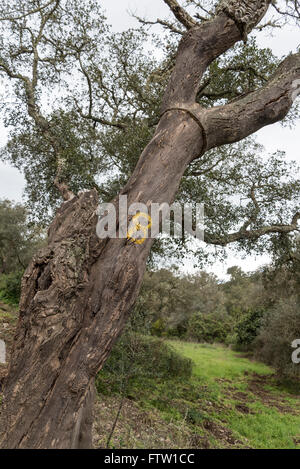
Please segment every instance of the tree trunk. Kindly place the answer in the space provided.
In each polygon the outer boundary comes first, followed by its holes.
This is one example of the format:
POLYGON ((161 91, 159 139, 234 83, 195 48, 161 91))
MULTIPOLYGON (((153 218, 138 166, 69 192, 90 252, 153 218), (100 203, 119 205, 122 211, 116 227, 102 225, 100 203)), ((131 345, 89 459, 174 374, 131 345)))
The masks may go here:
MULTIPOLYGON (((91 402, 90 392, 96 374, 102 366, 121 331, 138 293, 143 276, 147 259, 153 240, 148 239, 141 245, 134 244, 125 239, 115 239, 99 240, 96 235, 98 197, 96 192, 87 192, 63 204, 49 230, 48 246, 37 255, 25 273, 23 280, 19 322, 8 377, 5 383, 3 405, 1 413, 1 448, 68 448, 92 445, 86 436, 82 438, 83 432, 89 425, 91 402)), ((197 123, 183 111, 174 110, 162 117, 155 136, 143 153, 132 177, 122 193, 128 195, 128 203, 172 202, 187 164, 197 155, 202 146, 202 137, 197 123)))
MULTIPOLYGON (((147 259, 153 240, 149 239, 140 245, 121 239, 99 240, 96 235, 98 197, 96 191, 83 193, 63 204, 49 230, 48 246, 36 256, 24 275, 20 307, 20 316, 8 376, 5 382, 0 421, 0 447, 5 448, 61 448, 90 447, 94 377, 103 365, 115 341, 121 332, 139 291, 147 259)), ((196 102, 200 79, 210 63, 244 36, 263 16, 271 0, 261 0, 221 2, 220 10, 214 19, 194 27, 195 21, 182 13, 175 0, 164 0, 183 24, 191 29, 184 36, 179 47, 174 71, 164 97, 160 122, 152 140, 142 154, 130 180, 121 193, 128 195, 128 204, 139 202, 149 205, 153 203, 172 203, 183 174, 189 163, 209 149, 223 144, 240 140, 264 126, 282 119, 292 105, 290 93, 294 79, 300 78, 300 53, 292 56, 282 63, 277 73, 264 88, 225 106, 203 109, 196 102)))

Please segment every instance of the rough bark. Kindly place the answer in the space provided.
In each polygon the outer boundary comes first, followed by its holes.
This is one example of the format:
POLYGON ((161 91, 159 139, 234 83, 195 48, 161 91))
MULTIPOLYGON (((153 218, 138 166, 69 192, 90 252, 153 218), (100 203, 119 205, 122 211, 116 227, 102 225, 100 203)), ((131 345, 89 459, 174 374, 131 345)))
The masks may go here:
MULTIPOLYGON (((5 382, 1 414, 0 447, 5 448, 61 448, 90 447, 90 438, 94 377, 103 365, 115 341, 121 332, 138 293, 143 276, 146 262, 153 240, 147 239, 141 246, 122 239, 99 240, 96 236, 96 210, 98 203, 97 192, 84 192, 65 202, 58 212, 49 230, 48 245, 33 260, 23 278, 20 317, 8 376, 5 382)), ((186 167, 196 158, 200 158, 206 149, 243 138, 259 128, 282 118, 292 104, 289 92, 292 78, 299 77, 299 56, 264 89, 242 100, 224 107, 205 111, 195 103, 201 77, 209 64, 243 36, 236 19, 225 9, 220 10, 214 19, 200 26, 185 25, 189 28, 180 44, 175 68, 164 98, 161 118, 153 139, 144 151, 130 180, 121 193, 128 195, 128 203, 139 202, 147 204, 173 201, 186 167), (245 120, 236 125, 237 114, 245 120)), ((253 26, 259 21, 269 2, 256 0, 251 2, 247 22, 244 17, 242 23, 253 26)), ((176 2, 167 2, 176 8, 176 2)), ((178 18, 183 13, 176 10, 178 18)), ((114 202, 118 206, 118 197, 114 202)))

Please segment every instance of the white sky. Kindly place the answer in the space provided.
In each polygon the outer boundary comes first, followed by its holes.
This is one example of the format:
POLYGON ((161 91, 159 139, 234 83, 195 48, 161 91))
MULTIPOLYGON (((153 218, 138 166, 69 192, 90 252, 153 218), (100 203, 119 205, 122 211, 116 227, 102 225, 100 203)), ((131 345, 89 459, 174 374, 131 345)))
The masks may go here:
MULTIPOLYGON (((137 25, 136 20, 131 17, 129 11, 150 19, 163 18, 169 17, 169 12, 163 0, 101 0, 101 3, 105 9, 109 21, 113 26, 114 30, 121 31, 137 25)), ((263 129, 256 134, 260 143, 265 146, 267 152, 272 152, 280 149, 286 151, 288 159, 294 159, 299 161, 299 145, 300 121, 297 126, 292 129, 282 128, 280 124, 276 124, 263 129)), ((296 50, 300 38, 299 31, 296 27, 289 26, 275 31, 273 37, 268 37, 264 32, 258 33, 258 40, 261 46, 270 47, 276 55, 280 56, 296 50)), ((24 187, 24 178, 17 170, 0 162, 0 198, 6 198, 17 201, 22 201, 22 194, 24 187)), ((256 258, 252 256, 244 260, 233 254, 228 261, 223 265, 218 264, 214 266, 212 270, 223 278, 228 267, 234 265, 240 265, 245 270, 253 270, 260 265, 266 262, 267 258, 256 258)), ((6 134, 0 119, 0 145, 6 142, 6 134)), ((186 262, 184 268, 186 271, 192 271, 192 262, 186 262)))

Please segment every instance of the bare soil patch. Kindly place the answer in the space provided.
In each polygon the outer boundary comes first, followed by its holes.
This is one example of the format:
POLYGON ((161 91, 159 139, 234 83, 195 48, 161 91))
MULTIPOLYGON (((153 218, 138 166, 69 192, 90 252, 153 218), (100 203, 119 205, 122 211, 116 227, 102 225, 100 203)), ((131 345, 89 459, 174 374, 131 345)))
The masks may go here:
MULTIPOLYGON (((249 381, 248 386, 249 391, 259 398, 264 405, 271 407, 275 407, 279 412, 283 413, 287 413, 295 415, 300 415, 300 398, 299 401, 299 409, 296 409, 289 406, 288 403, 282 401, 281 395, 272 394, 265 386, 270 385, 274 386, 273 378, 276 376, 272 375, 259 375, 254 373, 249 381)), ((289 397, 295 399, 295 395, 286 394, 286 397, 289 397)))

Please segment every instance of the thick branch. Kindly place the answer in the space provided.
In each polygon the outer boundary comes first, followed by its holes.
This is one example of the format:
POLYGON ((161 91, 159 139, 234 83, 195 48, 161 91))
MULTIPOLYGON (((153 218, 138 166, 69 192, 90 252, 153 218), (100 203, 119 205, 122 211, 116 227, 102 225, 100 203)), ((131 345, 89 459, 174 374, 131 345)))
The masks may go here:
POLYGON ((199 115, 202 114, 202 122, 207 134, 207 148, 210 149, 225 144, 233 143, 239 141, 252 134, 261 128, 279 121, 283 119, 287 114, 291 107, 300 87, 300 52, 290 56, 282 62, 277 71, 264 87, 257 91, 253 92, 238 100, 223 106, 212 108, 203 113, 203 109, 199 107, 198 111, 199 115))
POLYGON ((233 19, 239 30, 244 41, 248 40, 247 39, 247 34, 258 24, 265 14, 272 0, 264 0, 260 1, 256 0, 221 0, 217 8, 217 13, 224 12, 229 18, 233 19))
POLYGON ((164 0, 164 1, 169 7, 178 21, 184 26, 188 29, 190 29, 198 25, 197 21, 192 18, 186 11, 185 9, 180 6, 176 0, 164 0))
POLYGON ((266 12, 269 5, 269 0, 250 0, 251 6, 243 0, 230 0, 230 11, 234 11, 238 12, 240 8, 244 7, 242 16, 232 15, 222 2, 217 10, 217 14, 212 20, 204 22, 193 27, 183 38, 179 47, 176 61, 176 65, 167 88, 163 101, 162 108, 162 113, 170 107, 175 106, 179 103, 194 103, 198 94, 201 80, 207 68, 215 59, 228 50, 237 42, 244 38, 245 31, 249 32, 256 26, 266 12), (241 24, 244 25, 241 29, 241 24))

